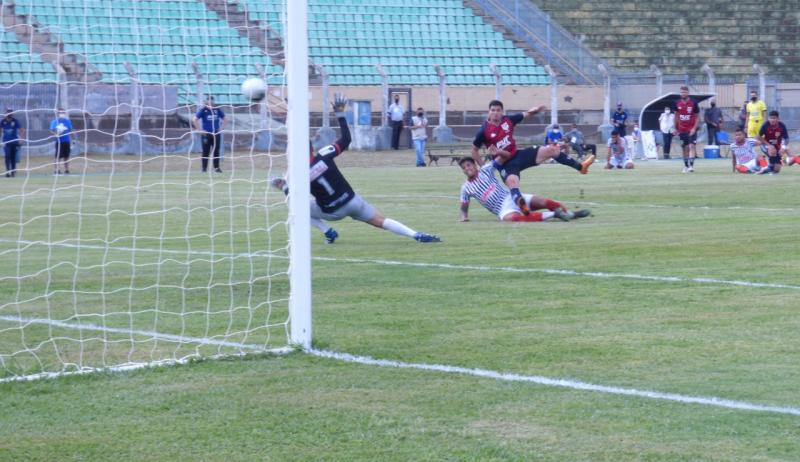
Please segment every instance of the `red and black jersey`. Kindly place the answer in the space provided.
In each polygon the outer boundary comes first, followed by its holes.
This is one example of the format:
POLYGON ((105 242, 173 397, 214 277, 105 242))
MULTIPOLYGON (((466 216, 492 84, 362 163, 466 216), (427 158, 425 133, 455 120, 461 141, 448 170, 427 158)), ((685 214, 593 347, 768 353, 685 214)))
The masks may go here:
POLYGON ((520 113, 509 116, 504 116, 498 125, 492 124, 488 120, 483 123, 473 142, 474 147, 480 147, 484 146, 489 147, 493 145, 501 150, 508 151, 513 157, 517 151, 516 143, 513 134, 514 127, 524 119, 524 115, 520 113))
POLYGON ((766 141, 766 142, 780 150, 781 146, 788 140, 788 131, 785 125, 780 120, 776 126, 772 126, 769 122, 765 122, 762 126, 759 132, 760 137, 766 141))
POLYGON ((688 133, 695 128, 698 119, 699 107, 696 101, 689 97, 686 101, 679 99, 675 105, 676 121, 676 125, 678 133, 688 133))

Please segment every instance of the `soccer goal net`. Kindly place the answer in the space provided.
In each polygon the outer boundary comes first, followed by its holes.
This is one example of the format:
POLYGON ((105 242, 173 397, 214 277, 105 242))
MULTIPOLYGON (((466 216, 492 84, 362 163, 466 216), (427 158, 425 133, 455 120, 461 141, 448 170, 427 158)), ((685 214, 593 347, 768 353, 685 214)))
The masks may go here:
POLYGON ((20 121, 18 161, 0 187, 0 381, 109 368, 125 368, 208 357, 285 349, 292 343, 290 311, 293 245, 286 196, 270 188, 269 179, 287 172, 287 119, 286 1, 142 0, 15 0, 3 3, 0 13, 0 100, 8 118, 20 121), (269 86, 262 103, 245 99, 240 84, 250 77, 261 77, 269 86))

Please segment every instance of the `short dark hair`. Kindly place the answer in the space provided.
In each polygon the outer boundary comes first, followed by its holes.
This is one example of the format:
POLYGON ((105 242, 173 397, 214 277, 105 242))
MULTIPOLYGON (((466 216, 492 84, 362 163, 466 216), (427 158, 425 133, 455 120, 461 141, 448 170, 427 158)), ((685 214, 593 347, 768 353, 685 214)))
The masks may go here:
POLYGON ((504 107, 503 103, 499 100, 491 100, 488 107, 490 108, 494 106, 498 106, 502 108, 500 109, 504 109, 504 107))
POLYGON ((619 131, 615 129, 616 130, 612 130, 611 135, 612 136, 616 135, 620 135, 620 132, 619 131))
POLYGON ((769 116, 771 117, 772 116, 779 117, 779 113, 780 112, 772 110, 774 111, 769 112, 769 116))
POLYGON ((689 90, 688 86, 682 85, 684 86, 680 86, 680 90, 684 90, 688 91, 689 90))
POLYGON ((738 127, 734 130, 736 134, 736 132, 739 132, 744 133, 744 129, 740 127, 738 127))
POLYGON ((467 162, 471 162, 474 164, 475 162, 473 158, 464 156, 466 157, 463 157, 458 160, 458 162, 459 166, 463 167, 463 164, 467 162))

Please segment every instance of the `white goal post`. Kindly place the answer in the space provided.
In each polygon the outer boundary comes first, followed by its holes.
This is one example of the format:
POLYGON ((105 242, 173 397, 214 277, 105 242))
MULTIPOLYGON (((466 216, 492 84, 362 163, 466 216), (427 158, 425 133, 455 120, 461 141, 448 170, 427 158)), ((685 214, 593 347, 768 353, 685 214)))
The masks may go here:
POLYGON ((309 134, 307 2, 290 0, 221 2, 190 0, 88 2, 81 0, 13 0, 0 9, 0 69, 19 69, 11 75, 0 71, 0 97, 26 129, 14 175, 0 182, 0 365, 0 382, 109 370, 124 370, 210 358, 312 347, 308 159, 309 134), (268 82, 267 105, 245 99, 239 87, 246 78, 260 76, 268 82), (208 133, 199 110, 208 104, 208 96, 215 96, 207 123, 213 133, 220 122, 221 141, 208 133), (269 185, 272 177, 289 176, 290 197, 269 185), (71 149, 69 164, 57 158, 60 136, 71 149), (49 130, 53 120, 73 127, 68 133, 49 130), (45 38, 60 44, 50 48, 45 38))

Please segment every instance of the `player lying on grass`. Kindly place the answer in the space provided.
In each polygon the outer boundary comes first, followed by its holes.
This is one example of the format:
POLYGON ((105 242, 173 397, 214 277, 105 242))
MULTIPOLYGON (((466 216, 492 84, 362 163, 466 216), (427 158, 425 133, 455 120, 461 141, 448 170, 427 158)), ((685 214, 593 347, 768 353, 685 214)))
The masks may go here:
MULTIPOLYGON (((412 238, 419 242, 440 242, 440 237, 416 231, 397 221, 385 217, 376 209, 357 194, 353 190, 340 171, 334 161, 335 157, 348 149, 351 139, 349 128, 343 112, 347 103, 343 95, 336 93, 333 106, 341 131, 341 137, 333 144, 322 148, 315 154, 310 145, 310 175, 312 199, 310 203, 312 225, 323 231, 328 243, 333 243, 339 234, 322 220, 337 221, 349 216, 354 219, 405 237, 412 238)), ((273 178, 271 184, 288 195, 289 190, 285 180, 281 178, 273 178)))
POLYGON ((752 173, 759 173, 761 169, 759 165, 759 157, 755 147, 761 143, 758 140, 746 137, 744 130, 741 128, 736 128, 734 136, 734 142, 730 144, 730 149, 733 172, 737 172, 745 174, 752 173))
POLYGON ((533 212, 526 215, 522 213, 516 202, 512 199, 510 193, 497 179, 494 175, 494 168, 492 164, 487 164, 480 168, 471 157, 464 157, 458 161, 462 171, 467 178, 461 188, 461 222, 469 221, 468 214, 470 199, 474 198, 484 207, 503 221, 520 221, 531 222, 545 221, 555 217, 566 222, 575 218, 582 218, 591 215, 589 210, 568 211, 561 203, 550 199, 537 197, 528 194, 523 195, 526 205, 531 210, 548 209, 544 212, 533 212))
POLYGON ((769 163, 769 167, 758 173, 780 173, 782 162, 782 157, 786 157, 787 165, 797 164, 798 156, 792 156, 788 150, 788 130, 782 121, 780 121, 778 111, 771 111, 767 121, 761 127, 759 133, 759 138, 762 142, 762 149, 767 156, 769 163))
POLYGON ((557 162, 575 169, 581 173, 586 174, 590 165, 594 162, 595 156, 590 156, 580 163, 566 155, 564 144, 556 144, 538 147, 534 146, 518 150, 513 134, 514 127, 528 117, 544 110, 544 106, 535 107, 521 113, 505 116, 503 102, 496 100, 489 102, 489 109, 487 120, 483 123, 474 140, 471 155, 478 166, 483 165, 483 160, 478 151, 481 146, 486 146, 493 159, 494 166, 500 173, 503 180, 510 189, 512 199, 520 209, 523 214, 529 213, 528 206, 519 189, 520 174, 522 170, 536 166, 551 158, 557 162))

